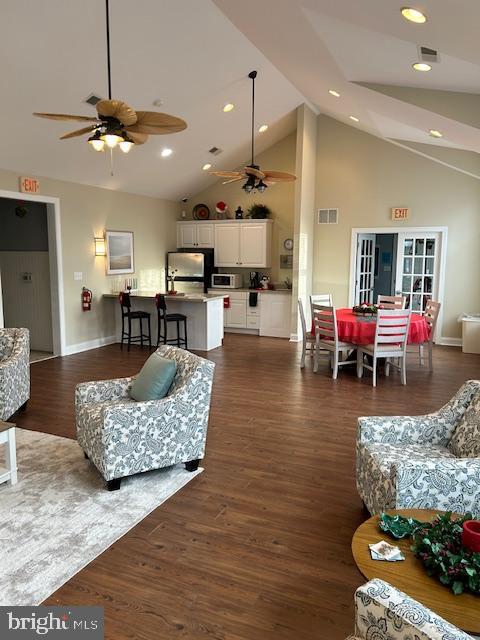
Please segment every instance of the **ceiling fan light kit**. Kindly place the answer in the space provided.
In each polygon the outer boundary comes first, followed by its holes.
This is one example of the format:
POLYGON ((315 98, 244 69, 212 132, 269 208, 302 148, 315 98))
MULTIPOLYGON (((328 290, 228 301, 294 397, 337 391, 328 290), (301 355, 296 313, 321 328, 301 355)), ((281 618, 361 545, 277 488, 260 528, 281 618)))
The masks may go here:
POLYGON ((176 133, 185 129, 187 125, 183 119, 160 112, 136 111, 123 101, 112 99, 109 14, 109 0, 105 0, 106 22, 106 37, 108 96, 108 100, 98 100, 95 104, 98 117, 65 114, 43 113, 34 113, 35 116, 61 121, 70 120, 90 123, 89 125, 61 136, 62 140, 89 134, 87 141, 95 151, 102 152, 107 148, 111 150, 118 146, 123 153, 127 153, 136 145, 144 144, 148 139, 148 135, 160 135, 176 133))
MULTIPOLYGON (((247 193, 257 192, 262 193, 270 186, 278 182, 288 182, 296 180, 296 176, 290 173, 277 171, 262 171, 259 166, 255 161, 254 134, 255 136, 255 80, 257 76, 257 71, 253 70, 247 75, 252 81, 252 104, 251 127, 251 163, 245 167, 243 171, 215 171, 210 174, 218 177, 226 178, 223 184, 246 180, 241 188, 247 193)), ((266 125, 262 125, 261 130, 265 131, 269 127, 266 125)))

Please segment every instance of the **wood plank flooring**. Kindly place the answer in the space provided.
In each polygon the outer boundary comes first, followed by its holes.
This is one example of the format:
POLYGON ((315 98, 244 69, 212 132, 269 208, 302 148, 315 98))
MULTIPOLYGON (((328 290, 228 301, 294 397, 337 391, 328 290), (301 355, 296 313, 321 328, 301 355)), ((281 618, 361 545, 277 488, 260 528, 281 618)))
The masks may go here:
MULTIPOLYGON (((217 364, 204 472, 133 529, 49 598, 47 604, 97 604, 105 607, 106 639, 257 640, 342 640, 353 629, 353 592, 363 581, 354 564, 350 549, 351 536, 365 516, 355 489, 354 458, 356 419, 359 415, 421 413, 434 410, 447 400, 466 379, 480 377, 480 358, 453 348, 435 348, 433 375, 419 366, 414 356, 409 358, 408 386, 400 386, 398 374, 380 378, 377 389, 373 389, 369 372, 359 381, 353 369, 343 368, 337 381, 332 381, 324 364, 315 376, 308 360, 305 370, 299 370, 300 346, 282 340, 227 334, 224 345, 207 356, 217 364)), ((138 348, 123 352, 115 345, 63 358, 32 364, 32 397, 26 412, 18 417, 18 426, 75 438, 73 399, 76 382, 129 375, 137 372, 149 353, 138 348)))

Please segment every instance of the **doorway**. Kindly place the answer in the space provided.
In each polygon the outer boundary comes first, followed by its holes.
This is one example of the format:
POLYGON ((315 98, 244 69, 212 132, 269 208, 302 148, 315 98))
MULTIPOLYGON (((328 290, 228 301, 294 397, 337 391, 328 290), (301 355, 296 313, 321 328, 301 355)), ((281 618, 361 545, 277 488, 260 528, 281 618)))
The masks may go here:
POLYGON ((0 221, 2 232, 0 239, 0 327, 27 327, 30 333, 31 362, 62 354, 65 349, 63 284, 60 237, 60 215, 58 199, 14 192, 0 191, 0 221))
MULTIPOLYGON (((406 299, 406 308, 411 309, 413 313, 424 313, 428 300, 443 301, 447 236, 447 228, 442 227, 434 228, 408 228, 394 232, 388 228, 353 229, 352 233, 349 302, 350 306, 364 302, 372 304, 376 302, 379 295, 403 295, 406 299)), ((441 318, 437 325, 441 326, 441 318)))
POLYGON ((8 327, 25 327, 29 329, 30 337, 31 362, 47 358, 53 356, 53 345, 49 256, 47 212, 47 207, 45 203, 0 198, 0 221, 2 232, 0 239, 0 273, 2 281, 2 291, 4 323, 8 327))
POLYGON ((356 267, 356 278, 355 305, 364 302, 371 304, 377 300, 379 295, 394 295, 396 278, 397 234, 391 233, 387 234, 363 233, 358 235, 356 267))

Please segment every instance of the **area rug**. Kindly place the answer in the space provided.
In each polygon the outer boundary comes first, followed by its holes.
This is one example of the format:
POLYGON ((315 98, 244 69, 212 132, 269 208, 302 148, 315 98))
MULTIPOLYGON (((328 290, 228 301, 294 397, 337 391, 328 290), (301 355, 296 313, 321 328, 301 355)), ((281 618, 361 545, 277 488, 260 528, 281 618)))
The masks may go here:
POLYGON ((123 479, 120 491, 108 492, 99 474, 90 461, 84 459, 83 453, 75 441, 51 435, 17 429, 18 482, 15 486, 0 485, 0 605, 38 605, 102 552, 185 485, 202 470, 191 473, 179 465, 123 479))

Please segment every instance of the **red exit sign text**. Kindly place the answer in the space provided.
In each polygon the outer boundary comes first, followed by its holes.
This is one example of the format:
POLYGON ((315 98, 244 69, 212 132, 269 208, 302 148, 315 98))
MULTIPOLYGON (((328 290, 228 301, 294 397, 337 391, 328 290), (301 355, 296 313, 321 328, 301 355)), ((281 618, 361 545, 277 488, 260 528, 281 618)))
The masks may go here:
POLYGON ((20 191, 24 193, 28 193, 35 194, 40 191, 40 183, 37 179, 29 177, 20 177, 20 191))
POLYGON ((410 215, 410 209, 408 208, 402 207, 398 207, 396 208, 392 208, 391 211, 391 216, 392 220, 405 220, 409 219, 410 215))

